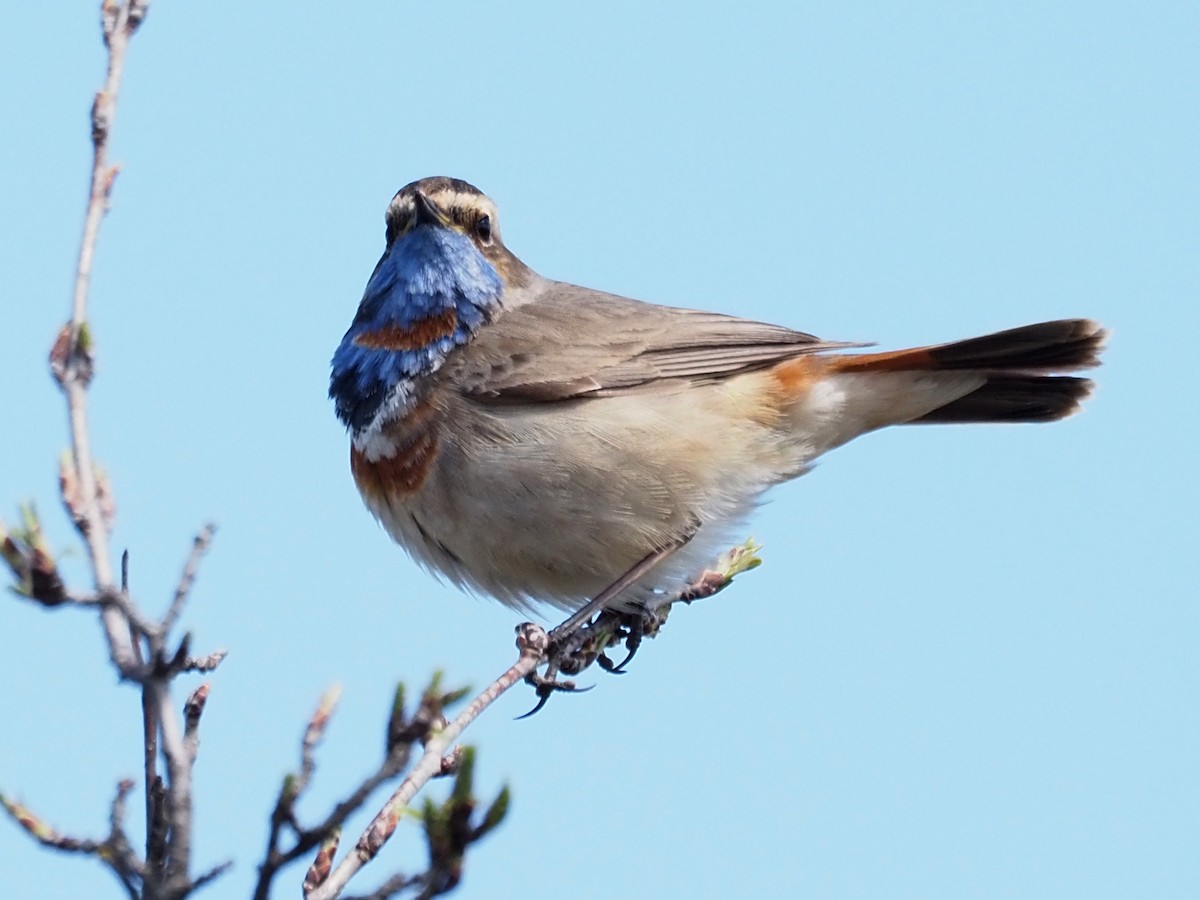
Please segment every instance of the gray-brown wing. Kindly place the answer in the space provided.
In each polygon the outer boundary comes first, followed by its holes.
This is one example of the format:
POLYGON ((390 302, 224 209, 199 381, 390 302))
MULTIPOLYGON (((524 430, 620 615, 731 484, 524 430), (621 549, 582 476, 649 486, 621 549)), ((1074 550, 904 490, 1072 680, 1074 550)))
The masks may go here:
POLYGON ((830 342, 787 328, 719 314, 655 305, 557 282, 536 300, 507 311, 477 333, 470 343, 450 359, 442 373, 464 393, 478 400, 497 402, 546 402, 609 394, 674 379, 708 380, 727 376, 803 354, 862 345, 830 342))

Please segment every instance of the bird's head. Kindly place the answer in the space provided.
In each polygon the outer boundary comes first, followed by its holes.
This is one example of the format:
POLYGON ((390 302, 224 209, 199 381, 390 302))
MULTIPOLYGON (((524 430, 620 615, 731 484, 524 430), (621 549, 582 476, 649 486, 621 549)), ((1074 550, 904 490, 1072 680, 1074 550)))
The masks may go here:
POLYGON ((474 186, 460 179, 439 176, 422 179, 405 186, 393 197, 385 215, 387 248, 383 258, 398 244, 418 232, 422 226, 457 234, 467 239, 478 253, 491 265, 507 287, 521 286, 529 282, 530 271, 504 244, 501 237, 498 212, 494 202, 474 186))
POLYGON ((496 205, 475 187, 459 179, 435 176, 408 184, 395 195, 386 212, 386 247, 369 280, 354 320, 333 357, 330 391, 338 416, 355 435, 378 429, 384 420, 407 409, 416 394, 417 380, 438 370, 452 350, 468 342, 474 332, 502 309, 506 291, 527 284, 533 274, 501 243, 496 205))

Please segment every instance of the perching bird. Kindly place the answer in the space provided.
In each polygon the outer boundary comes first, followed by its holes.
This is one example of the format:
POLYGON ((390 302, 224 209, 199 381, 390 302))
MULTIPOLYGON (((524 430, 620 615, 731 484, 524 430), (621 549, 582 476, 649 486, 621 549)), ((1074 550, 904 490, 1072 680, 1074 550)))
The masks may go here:
POLYGON ((1092 320, 1049 321, 949 344, 882 353, 846 353, 864 345, 828 342, 787 328, 714 313, 655 305, 543 278, 519 260, 501 240, 496 206, 481 191, 461 180, 434 176, 410 184, 398 191, 386 211, 386 245, 351 325, 333 357, 330 395, 352 438, 351 471, 368 509, 417 561, 453 582, 523 608, 539 601, 574 609, 603 592, 615 608, 639 609, 698 575, 723 550, 768 487, 804 474, 818 456, 866 432, 897 423, 1050 422, 1074 413, 1093 383, 1059 373, 1095 366, 1106 332, 1092 320))

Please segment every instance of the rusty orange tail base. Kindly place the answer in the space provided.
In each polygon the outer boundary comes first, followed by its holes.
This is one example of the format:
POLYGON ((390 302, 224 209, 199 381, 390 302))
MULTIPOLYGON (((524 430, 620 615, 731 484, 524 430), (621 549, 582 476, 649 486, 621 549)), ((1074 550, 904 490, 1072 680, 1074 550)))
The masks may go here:
POLYGON ((1094 386, 1090 379, 1057 374, 1096 366, 1108 332, 1093 320, 1071 319, 1034 324, 947 344, 889 352, 823 358, 828 373, 971 371, 986 376, 986 381, 977 389, 918 418, 910 420, 910 424, 990 422, 1040 422, 1057 420, 1074 413, 1094 386))

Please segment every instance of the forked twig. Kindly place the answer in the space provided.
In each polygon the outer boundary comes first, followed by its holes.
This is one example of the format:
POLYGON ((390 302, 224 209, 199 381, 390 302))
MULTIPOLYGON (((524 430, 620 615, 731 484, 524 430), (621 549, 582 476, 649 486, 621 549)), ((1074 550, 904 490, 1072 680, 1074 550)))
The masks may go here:
POLYGON ((142 688, 147 834, 145 862, 139 859, 126 838, 122 823, 132 782, 122 781, 112 808, 110 834, 103 842, 76 840, 53 831, 24 808, 5 800, 5 806, 26 831, 45 845, 76 852, 94 852, 112 868, 130 895, 178 900, 219 875, 226 867, 218 866, 193 881, 189 873, 191 858, 191 771, 198 745, 198 724, 208 686, 195 691, 188 703, 183 727, 170 695, 171 681, 183 671, 210 670, 220 661, 221 653, 195 659, 187 656, 187 637, 173 654, 165 646, 196 574, 197 564, 213 533, 210 525, 198 537, 171 606, 161 621, 145 615, 130 597, 128 555, 123 553, 119 585, 113 572, 109 534, 115 509, 108 479, 96 466, 91 447, 88 417, 88 391, 94 371, 93 339, 87 315, 90 284, 100 229, 119 167, 109 162, 109 146, 129 41, 145 19, 151 0, 101 0, 101 26, 108 64, 103 85, 92 100, 91 115, 92 166, 69 319, 57 336, 49 356, 51 373, 65 396, 71 450, 60 463, 59 482, 63 503, 87 549, 94 593, 67 590, 31 506, 22 511, 23 524, 11 531, 0 522, 0 553, 16 580, 16 591, 50 609, 61 605, 98 609, 111 661, 122 679, 138 683, 142 688), (160 749, 166 760, 167 782, 158 775, 156 757, 160 749))
POLYGON ((426 741, 423 755, 388 800, 359 839, 354 850, 342 859, 327 877, 311 885, 306 881, 305 900, 334 900, 354 875, 368 862, 373 859, 394 832, 404 810, 415 794, 432 779, 445 773, 445 760, 452 744, 469 724, 509 688, 525 679, 540 663, 547 646, 547 634, 541 627, 529 622, 518 627, 517 645, 520 652, 518 660, 496 680, 477 695, 458 716, 426 741))

